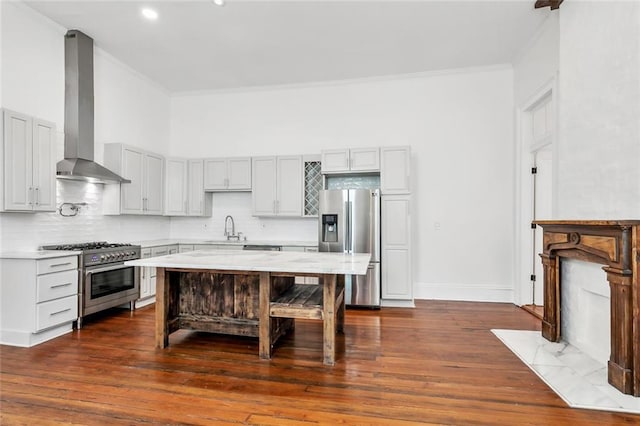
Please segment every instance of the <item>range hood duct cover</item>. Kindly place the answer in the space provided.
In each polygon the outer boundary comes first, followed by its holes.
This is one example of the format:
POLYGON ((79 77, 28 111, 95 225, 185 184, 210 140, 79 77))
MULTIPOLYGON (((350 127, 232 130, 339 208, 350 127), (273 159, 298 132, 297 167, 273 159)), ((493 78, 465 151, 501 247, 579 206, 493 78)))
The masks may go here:
POLYGON ((64 160, 57 163, 57 177, 63 179, 79 180, 100 183, 130 183, 131 181, 120 176, 94 161, 94 89, 93 66, 93 39, 78 30, 69 30, 65 36, 65 109, 64 130, 65 134, 64 149, 64 160))

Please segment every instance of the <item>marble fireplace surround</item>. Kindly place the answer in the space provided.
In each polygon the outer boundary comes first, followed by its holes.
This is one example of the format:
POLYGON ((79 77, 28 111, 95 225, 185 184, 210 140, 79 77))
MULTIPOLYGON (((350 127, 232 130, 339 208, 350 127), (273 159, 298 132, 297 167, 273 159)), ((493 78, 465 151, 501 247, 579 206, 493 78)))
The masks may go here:
POLYGON ((640 259, 640 220, 546 220, 533 222, 543 228, 543 251, 540 255, 544 266, 544 311, 542 323, 542 336, 552 342, 560 342, 561 318, 561 283, 560 264, 562 258, 570 258, 602 264, 610 285, 611 305, 611 349, 607 369, 608 382, 622 393, 640 397, 640 259))

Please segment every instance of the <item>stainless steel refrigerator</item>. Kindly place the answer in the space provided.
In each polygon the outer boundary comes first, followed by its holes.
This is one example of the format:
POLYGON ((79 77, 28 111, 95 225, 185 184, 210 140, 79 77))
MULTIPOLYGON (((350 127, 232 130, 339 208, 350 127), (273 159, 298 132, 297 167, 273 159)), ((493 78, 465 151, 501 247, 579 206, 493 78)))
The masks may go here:
POLYGON ((321 190, 319 196, 319 252, 370 253, 371 259, 366 276, 353 275, 345 277, 345 305, 379 308, 381 291, 380 258, 380 199, 379 190, 356 189, 346 190, 321 190))

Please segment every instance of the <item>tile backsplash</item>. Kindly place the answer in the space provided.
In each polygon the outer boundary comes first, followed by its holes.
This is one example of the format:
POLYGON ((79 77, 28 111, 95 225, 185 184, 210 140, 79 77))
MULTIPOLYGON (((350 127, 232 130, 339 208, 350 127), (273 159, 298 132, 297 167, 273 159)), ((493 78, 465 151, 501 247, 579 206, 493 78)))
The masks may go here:
MULTIPOLYGON (((69 180, 57 180, 57 207, 66 202, 87 203, 87 206, 80 206, 77 216, 63 217, 58 212, 30 213, 0 213, 0 251, 25 250, 36 250, 40 245, 73 242, 81 242, 97 240, 106 240, 116 242, 124 242, 149 239, 168 238, 170 218, 154 216, 106 216, 102 214, 103 185, 69 180)), ((63 213, 68 214, 68 208, 63 213)))
MULTIPOLYGON (((241 232, 251 240, 300 240, 317 241, 317 218, 258 218, 251 215, 251 193, 213 193, 213 216, 204 218, 148 216, 125 215, 119 216, 103 215, 103 185, 75 181, 57 180, 57 207, 64 203, 88 203, 80 207, 77 216, 64 217, 57 212, 33 213, 0 213, 0 251, 37 250, 40 245, 105 240, 115 242, 127 242, 171 238, 191 238, 207 240, 224 240, 224 218, 230 214, 234 219, 236 231, 241 232)), ((65 207, 64 214, 70 213, 65 207)))
POLYGON ((326 176, 326 185, 327 189, 380 189, 380 175, 349 175, 347 176, 326 176))
POLYGON ((208 240, 224 240, 224 222, 227 215, 232 215, 236 232, 240 232, 250 240, 317 241, 317 218, 274 218, 254 217, 251 213, 251 192, 222 192, 220 193, 213 193, 212 208, 212 217, 201 218, 175 217, 171 218, 171 238, 194 238, 208 240))

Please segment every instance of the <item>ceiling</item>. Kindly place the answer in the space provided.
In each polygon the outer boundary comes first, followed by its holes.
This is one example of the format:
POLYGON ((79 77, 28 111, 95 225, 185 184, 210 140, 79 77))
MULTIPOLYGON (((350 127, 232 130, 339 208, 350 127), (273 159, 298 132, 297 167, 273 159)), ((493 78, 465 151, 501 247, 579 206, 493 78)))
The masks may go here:
POLYGON ((79 0, 73 1, 27 1, 28 5, 68 29, 78 29, 95 39, 95 45, 162 86, 169 92, 189 92, 354 79, 509 63, 536 32, 550 13, 549 9, 534 9, 534 0, 418 1, 336 1, 313 1, 305 0, 267 1, 227 0, 225 7, 216 6, 211 0, 189 1, 182 0, 114 1, 79 0), (158 12, 159 18, 152 22, 141 17, 141 9, 149 5, 158 12))

